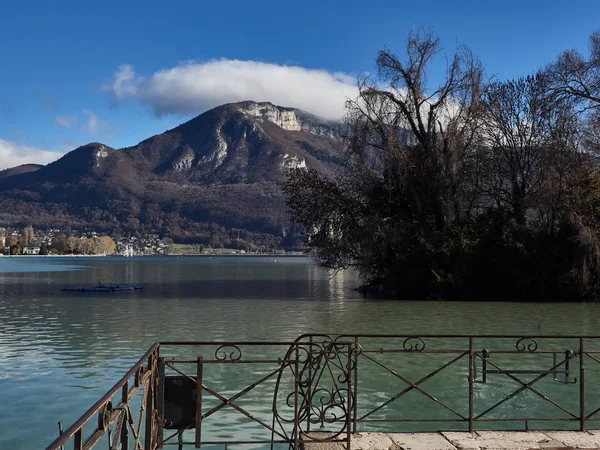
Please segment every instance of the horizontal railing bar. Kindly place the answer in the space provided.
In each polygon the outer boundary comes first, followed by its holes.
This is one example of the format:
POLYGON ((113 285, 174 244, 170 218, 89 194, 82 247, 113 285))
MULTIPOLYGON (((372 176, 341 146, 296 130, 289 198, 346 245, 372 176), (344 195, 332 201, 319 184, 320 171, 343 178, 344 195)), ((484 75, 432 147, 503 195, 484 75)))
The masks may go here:
POLYGON ((356 422, 367 423, 385 423, 414 422, 446 422, 463 423, 468 422, 468 418, 463 419, 357 419, 356 422))
POLYGON ((600 335, 542 335, 504 334, 476 334, 472 335, 466 334, 359 334, 337 334, 333 333, 329 334, 309 333, 298 337, 297 341, 305 338, 336 335, 338 339, 346 337, 373 338, 458 338, 469 338, 482 339, 495 338, 518 339, 524 338, 543 339, 549 338, 550 339, 600 339, 600 335))
MULTIPOLYGON (((203 364, 222 364, 226 363, 231 364, 235 363, 242 364, 276 364, 289 363, 293 363, 296 361, 292 359, 264 360, 247 360, 242 359, 233 361, 229 360, 203 360, 203 364)), ((166 362, 180 364, 197 364, 197 360, 179 360, 167 359, 166 362)))
POLYGON ((551 422, 557 421, 562 422, 568 422, 570 421, 577 422, 581 419, 577 418, 530 418, 524 417, 526 418, 483 418, 477 419, 473 418, 474 422, 503 422, 518 421, 522 421, 551 422))
MULTIPOLYGON (((372 353, 378 354, 389 353, 419 354, 433 354, 431 353, 440 354, 453 354, 468 353, 469 349, 465 348, 466 349, 456 349, 422 350, 415 350, 393 349, 383 349, 375 350, 377 349, 369 350, 361 349, 361 354, 372 353)), ((347 354, 347 352, 337 352, 343 354, 347 354)))
POLYGON ((570 375, 573 370, 509 370, 511 369, 503 370, 490 370, 486 369, 485 372, 487 374, 539 374, 537 375, 546 374, 561 374, 570 375))
MULTIPOLYGON (((409 423, 442 422, 446 422, 463 423, 468 422, 468 418, 464 419, 357 419, 357 422, 366 423, 409 423)), ((579 418, 522 418, 519 417, 515 418, 485 418, 477 419, 473 418, 473 422, 509 422, 532 421, 579 421, 579 418)), ((585 419, 589 421, 594 419, 585 419)), ((600 420, 600 418, 598 418, 594 420, 600 420)))
MULTIPOLYGON (((506 354, 513 355, 535 355, 539 354, 550 355, 555 354, 560 355, 564 355, 565 349, 560 350, 541 350, 531 351, 505 350, 486 350, 489 356, 490 355, 506 354)), ((484 351, 480 350, 473 353, 479 356, 484 351)), ((573 353, 573 357, 575 357, 575 353, 573 353)))
MULTIPOLYGON (((272 346, 291 346, 309 344, 309 342, 303 343, 305 342, 300 343, 297 341, 162 341, 159 343, 161 347, 166 346, 212 346, 216 345, 220 346, 239 345, 272 346)), ((321 344, 315 341, 314 345, 321 344)))
POLYGON ((127 373, 103 396, 91 407, 72 425, 47 447, 47 450, 52 450, 57 449, 62 446, 84 425, 110 400, 119 392, 122 387, 146 362, 153 353, 160 347, 160 343, 154 343, 149 349, 127 373))
MULTIPOLYGON (((372 353, 376 354, 391 353, 400 354, 398 353, 409 354, 453 354, 469 352, 468 346, 463 349, 440 349, 418 350, 388 349, 361 349, 361 354, 365 354, 372 353)), ((546 354, 544 355, 560 354, 564 354, 564 349, 553 351, 549 350, 528 352, 530 351, 506 350, 486 350, 489 355, 507 354, 518 355, 533 355, 546 354)), ((481 355, 483 351, 481 350, 472 352, 476 355, 481 355)), ((347 354, 347 352, 337 352, 341 354, 347 354)))

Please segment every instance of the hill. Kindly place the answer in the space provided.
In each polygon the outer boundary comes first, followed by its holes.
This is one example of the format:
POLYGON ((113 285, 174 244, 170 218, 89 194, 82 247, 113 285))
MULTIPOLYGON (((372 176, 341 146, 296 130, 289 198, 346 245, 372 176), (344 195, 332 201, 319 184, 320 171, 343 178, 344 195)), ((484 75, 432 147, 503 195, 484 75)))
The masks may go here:
POLYGON ((173 129, 147 139, 132 147, 117 150, 101 143, 93 143, 77 148, 49 165, 30 170, 9 169, 10 175, 0 176, 0 223, 16 226, 31 224, 35 227, 86 228, 113 234, 155 233, 181 242, 249 248, 258 247, 278 248, 296 246, 294 229, 290 225, 280 186, 286 169, 300 167, 314 168, 322 173, 330 174, 344 165, 340 136, 341 125, 296 109, 248 101, 214 108, 173 129))
POLYGON ((0 171, 0 178, 4 178, 25 173, 33 172, 43 167, 43 165, 35 164, 24 164, 11 168, 5 169, 0 171))

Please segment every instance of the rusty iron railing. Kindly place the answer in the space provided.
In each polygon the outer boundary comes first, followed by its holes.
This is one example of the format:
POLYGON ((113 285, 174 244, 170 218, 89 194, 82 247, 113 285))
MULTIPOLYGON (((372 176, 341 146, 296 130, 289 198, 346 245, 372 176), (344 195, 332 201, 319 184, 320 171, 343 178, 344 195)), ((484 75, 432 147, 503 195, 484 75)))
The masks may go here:
POLYGON ((63 449, 68 442, 72 442, 72 449, 79 450, 93 448, 108 432, 111 448, 118 448, 129 449, 132 442, 134 449, 142 448, 146 449, 155 448, 157 440, 154 412, 158 404, 158 398, 156 388, 158 383, 157 366, 159 355, 159 344, 154 344, 126 374, 120 381, 116 384, 79 419, 59 436, 48 448, 53 449, 63 449), (136 416, 132 410, 132 404, 140 391, 142 392, 140 400, 141 408, 136 422, 136 416), (87 438, 84 434, 84 427, 94 418, 98 418, 87 438), (116 423, 114 434, 110 433, 111 427, 116 423), (142 438, 142 421, 144 426, 144 435, 142 438))
POLYGON ((554 427, 584 430, 595 425, 600 415, 600 336, 430 335, 305 334, 291 342, 164 342, 154 345, 122 379, 72 426, 49 446, 47 450, 59 450, 68 444, 75 449, 89 449, 108 436, 109 449, 128 448, 152 450, 157 448, 214 445, 282 446, 297 449, 310 443, 337 442, 349 448, 353 432, 383 430, 401 432, 418 425, 423 430, 454 428, 469 431, 494 427, 498 429, 528 429, 548 424, 554 427), (84 426, 96 416, 98 424, 84 436, 84 426), (141 406, 137 421, 133 413, 135 401, 141 406), (540 414, 545 406, 551 411, 540 414))

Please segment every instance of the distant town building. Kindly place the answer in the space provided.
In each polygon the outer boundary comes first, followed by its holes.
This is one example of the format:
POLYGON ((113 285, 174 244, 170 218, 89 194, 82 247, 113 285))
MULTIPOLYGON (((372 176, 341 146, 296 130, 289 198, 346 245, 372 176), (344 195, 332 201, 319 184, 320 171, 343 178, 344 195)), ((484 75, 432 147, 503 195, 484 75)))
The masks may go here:
POLYGON ((40 247, 24 247, 22 251, 22 254, 25 255, 38 255, 40 250, 40 247))

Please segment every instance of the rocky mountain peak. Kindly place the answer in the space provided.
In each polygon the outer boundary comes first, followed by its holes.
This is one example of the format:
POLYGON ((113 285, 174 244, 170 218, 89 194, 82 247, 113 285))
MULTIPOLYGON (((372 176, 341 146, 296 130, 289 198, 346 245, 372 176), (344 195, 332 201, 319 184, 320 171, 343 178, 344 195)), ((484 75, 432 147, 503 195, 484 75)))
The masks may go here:
POLYGON ((272 103, 266 102, 259 103, 250 101, 240 103, 237 107, 238 111, 247 116, 259 118, 274 123, 284 130, 289 131, 300 131, 302 127, 296 114, 296 110, 292 108, 288 108, 274 105, 272 103))

